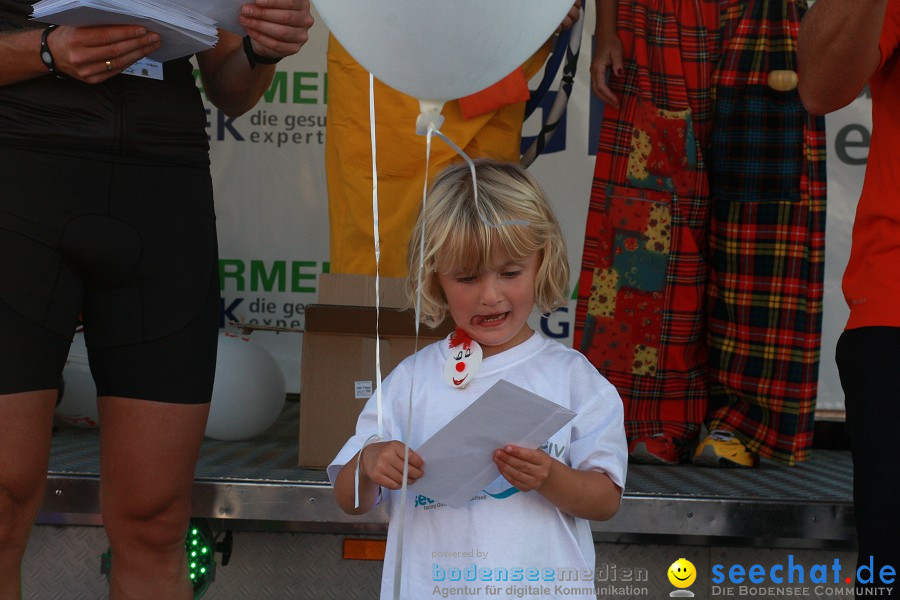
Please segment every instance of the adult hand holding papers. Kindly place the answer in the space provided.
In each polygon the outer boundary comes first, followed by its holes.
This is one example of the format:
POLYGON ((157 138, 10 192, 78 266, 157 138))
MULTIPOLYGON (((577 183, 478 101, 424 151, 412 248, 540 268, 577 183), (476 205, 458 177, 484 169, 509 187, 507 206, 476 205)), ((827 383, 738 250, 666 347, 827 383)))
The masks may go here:
POLYGON ((537 448, 575 416, 574 412, 507 381, 500 380, 440 430, 415 450, 425 462, 425 475, 413 484, 409 489, 457 509, 499 476, 492 458, 494 450, 510 444, 532 449, 537 448))
POLYGON ((86 26, 122 24, 140 25, 159 34, 162 40, 162 47, 149 57, 162 62, 214 47, 218 40, 217 28, 221 28, 244 36, 243 28, 238 23, 240 7, 244 0, 193 0, 188 8, 178 3, 167 0, 42 0, 34 4, 32 18, 41 22, 72 26, 86 26))

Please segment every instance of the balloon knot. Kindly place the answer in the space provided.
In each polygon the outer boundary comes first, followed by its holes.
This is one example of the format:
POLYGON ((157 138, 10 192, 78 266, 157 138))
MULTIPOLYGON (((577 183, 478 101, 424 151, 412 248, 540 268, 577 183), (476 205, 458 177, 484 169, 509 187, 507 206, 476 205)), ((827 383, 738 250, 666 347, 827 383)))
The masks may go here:
POLYGON ((416 122, 416 133, 423 136, 427 135, 429 128, 439 131, 444 121, 444 117, 441 113, 443 102, 430 100, 420 100, 420 112, 416 122))

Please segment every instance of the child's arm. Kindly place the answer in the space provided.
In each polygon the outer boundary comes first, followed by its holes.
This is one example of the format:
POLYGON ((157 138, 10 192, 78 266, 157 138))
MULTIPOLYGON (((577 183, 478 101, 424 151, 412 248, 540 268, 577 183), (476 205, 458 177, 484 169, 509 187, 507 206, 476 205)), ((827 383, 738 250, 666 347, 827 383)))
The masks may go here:
MULTIPOLYGON (((335 497, 340 508, 349 514, 364 514, 373 508, 376 502, 379 486, 394 490, 401 488, 404 461, 405 445, 398 441, 389 441, 370 444, 366 446, 342 467, 334 483, 335 497), (355 473, 359 456, 359 507, 355 507, 355 473)), ((409 450, 408 485, 422 477, 424 462, 414 451, 409 450)))
POLYGON ((502 475, 519 490, 525 492, 535 490, 560 510, 575 517, 599 521, 607 520, 614 516, 619 507, 622 490, 604 472, 575 469, 551 457, 542 450, 531 450, 515 446, 507 446, 494 452, 494 461, 502 475))

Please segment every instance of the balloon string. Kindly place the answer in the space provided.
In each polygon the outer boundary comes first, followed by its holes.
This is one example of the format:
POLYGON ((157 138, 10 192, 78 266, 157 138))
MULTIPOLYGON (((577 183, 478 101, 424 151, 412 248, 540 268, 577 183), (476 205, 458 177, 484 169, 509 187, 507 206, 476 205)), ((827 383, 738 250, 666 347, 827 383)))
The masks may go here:
MULTIPOLYGON (((360 504, 359 493, 359 482, 361 457, 364 449, 370 444, 383 441, 383 438, 377 434, 373 434, 365 441, 358 453, 357 456, 356 466, 354 476, 355 493, 354 500, 354 508, 358 508, 360 504)), ((378 490, 378 495, 380 495, 380 487, 378 490)))
POLYGON ((379 274, 380 248, 378 209, 378 185, 376 151, 375 118, 374 89, 374 77, 370 72, 369 77, 369 97, 370 131, 372 159, 372 171, 373 185, 372 189, 375 262, 375 308, 376 312, 375 347, 376 387, 375 391, 377 407, 378 433, 368 438, 359 451, 354 476, 354 507, 359 507, 359 476, 360 462, 363 449, 371 443, 383 440, 383 433, 382 381, 380 357, 380 334, 379 330, 380 320, 380 303, 379 296, 380 278, 379 274))
POLYGON ((463 158, 469 167, 472 176, 473 186, 473 196, 476 209, 480 219, 485 226, 493 228, 509 225, 529 225, 529 221, 525 220, 505 220, 495 224, 490 221, 485 215, 479 202, 477 180, 475 166, 473 160, 455 143, 432 124, 428 124, 429 135, 433 131, 434 134, 438 136, 463 158))
MULTIPOLYGON (((417 372, 417 364, 421 318, 422 279, 424 268, 424 222, 419 232, 419 262, 417 268, 417 277, 414 330, 415 334, 412 370, 409 392, 407 402, 407 416, 405 426, 404 462, 402 482, 400 493, 400 501, 393 508, 391 521, 397 525, 397 543, 394 560, 395 568, 393 586, 393 600, 399 600, 403 566, 402 555, 406 512, 404 509, 407 501, 409 458, 409 441, 411 437, 412 405, 413 391, 415 387, 415 376, 417 372)), ((423 186, 422 207, 423 215, 427 199, 428 179, 432 139, 432 133, 437 130, 429 126, 426 135, 426 147, 425 174, 423 186)))
POLYGON ((369 97, 370 131, 372 162, 372 173, 373 187, 372 191, 373 205, 373 233, 375 257, 375 301, 376 317, 375 340, 376 397, 377 407, 378 436, 383 438, 382 378, 380 356, 380 332, 379 328, 380 306, 380 276, 379 272, 380 252, 378 193, 378 181, 376 143, 375 110, 374 76, 369 72, 369 97))
MULTIPOLYGON (((409 458, 412 415, 412 404, 420 328, 422 279, 424 267, 424 245, 425 225, 423 221, 420 232, 419 247, 419 261, 417 277, 415 314, 415 338, 411 381, 407 403, 404 443, 404 462, 399 501, 393 507, 391 521, 397 528, 397 543, 395 549, 394 565, 393 600, 400 600, 403 565, 403 546, 408 486, 409 458)), ((473 194, 476 210, 482 222, 489 227, 496 227, 508 225, 529 225, 528 220, 506 220, 494 225, 487 219, 478 201, 477 177, 474 162, 460 147, 429 121, 426 133, 426 158, 422 208, 424 214, 427 197, 429 169, 433 135, 437 135, 465 160, 471 172, 473 183, 473 194)))

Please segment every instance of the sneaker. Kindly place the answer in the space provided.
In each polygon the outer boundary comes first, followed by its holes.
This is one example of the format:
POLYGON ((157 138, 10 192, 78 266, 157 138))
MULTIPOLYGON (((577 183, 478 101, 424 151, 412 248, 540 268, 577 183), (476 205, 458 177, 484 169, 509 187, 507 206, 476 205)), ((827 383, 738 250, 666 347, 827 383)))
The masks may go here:
POLYGON ((675 465, 681 462, 686 456, 684 442, 670 435, 661 433, 649 435, 639 435, 632 438, 629 442, 629 456, 631 461, 644 464, 665 465, 675 465))
POLYGON ((713 430, 697 447, 692 460, 693 464, 700 466, 715 467, 728 467, 749 468, 756 467, 759 463, 759 455, 748 450, 745 446, 732 432, 724 430, 713 430))

